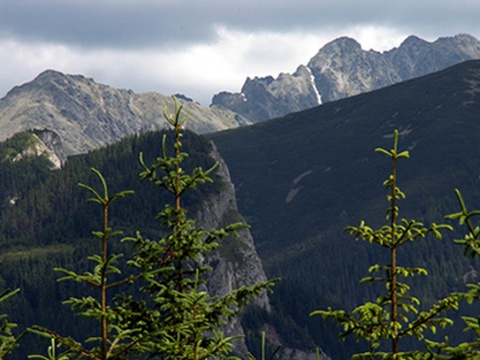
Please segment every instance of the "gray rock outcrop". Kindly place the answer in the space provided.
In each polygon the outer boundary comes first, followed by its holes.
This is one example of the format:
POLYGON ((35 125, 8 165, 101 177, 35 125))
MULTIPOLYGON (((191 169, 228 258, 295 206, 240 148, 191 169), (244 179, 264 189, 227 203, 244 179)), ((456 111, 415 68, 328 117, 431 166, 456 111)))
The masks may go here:
MULTIPOLYGON (((212 295, 222 296, 242 286, 248 286, 268 280, 255 248, 253 238, 248 229, 241 229, 238 238, 230 237, 224 241, 214 255, 209 257, 208 264, 214 269, 207 280, 208 291, 212 295)), ((218 162, 217 176, 222 183, 222 191, 218 194, 214 194, 202 204, 201 210, 195 215, 197 224, 208 230, 224 227, 232 223, 244 220, 238 211, 234 187, 226 164, 214 146, 210 155, 218 162)), ((224 330, 227 335, 245 335, 239 319, 235 319, 226 326, 224 330)), ((248 350, 244 340, 240 339, 235 341, 235 351, 248 359, 248 350)), ((270 304, 266 291, 256 300, 256 304, 270 312, 270 304)))
MULTIPOLYGON (((261 261, 256 251, 253 238, 248 229, 241 229, 239 238, 231 237, 225 240, 214 255, 209 257, 208 264, 213 267, 213 271, 207 280, 207 287, 210 294, 221 296, 235 289, 245 286, 249 286, 267 280, 261 261)), ((214 146, 210 155, 218 162, 217 176, 223 184, 221 191, 214 194, 204 202, 200 210, 195 215, 197 224, 208 230, 227 226, 232 223, 244 220, 238 211, 234 186, 231 180, 228 168, 223 159, 214 146)), ((284 347, 283 346, 277 358, 281 360, 316 360, 315 353, 284 347)), ((235 319, 226 326, 224 330, 227 335, 245 335, 240 319, 235 319)), ((235 353, 247 360, 249 350, 246 345, 244 339, 238 339, 234 341, 235 353)), ((278 335, 274 327, 267 326, 269 344, 281 344, 282 340, 278 335)), ((269 312, 271 311, 271 307, 267 292, 256 299, 255 303, 269 312)), ((323 354, 321 358, 325 360, 330 359, 323 354)))
POLYGON ((280 74, 276 80, 270 76, 262 78, 255 77, 254 79, 248 78, 242 88, 241 93, 233 93, 223 92, 214 96, 212 102, 212 108, 226 108, 231 110, 254 122, 270 118, 279 117, 291 112, 298 111, 318 105, 320 102, 319 96, 314 85, 314 80, 310 69, 302 65, 297 68, 296 72, 292 75, 285 73, 280 74))
MULTIPOLYGON (((14 138, 15 138, 16 145, 12 147, 5 146, 7 150, 2 152, 6 155, 0 160, 3 161, 17 162, 29 158, 42 157, 49 161, 49 169, 54 170, 60 169, 64 165, 66 158, 60 138, 56 133, 49 130, 35 130, 33 131, 27 131, 15 134, 14 138)), ((0 143, 1 146, 5 148, 4 144, 0 143)))
POLYGON ((46 129, 34 129, 33 133, 40 139, 56 158, 57 167, 62 167, 65 163, 67 161, 67 157, 65 153, 61 139, 59 135, 53 131, 46 129))

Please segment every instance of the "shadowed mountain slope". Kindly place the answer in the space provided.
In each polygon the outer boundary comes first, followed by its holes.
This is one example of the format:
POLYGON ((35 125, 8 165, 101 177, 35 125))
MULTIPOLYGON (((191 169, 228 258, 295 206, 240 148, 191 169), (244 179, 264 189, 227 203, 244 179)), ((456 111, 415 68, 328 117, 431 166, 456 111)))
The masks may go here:
MULTIPOLYGON (((458 211, 454 189, 460 188, 471 207, 480 207, 480 158, 478 154, 478 138, 480 134, 480 61, 469 61, 440 72, 378 90, 250 126, 209 135, 213 139, 229 166, 236 189, 240 210, 250 222, 259 254, 270 277, 280 275, 287 281, 298 284, 304 289, 315 289, 331 302, 339 302, 348 308, 375 295, 375 287, 357 285, 359 279, 366 275, 368 266, 383 259, 371 246, 356 242, 341 230, 348 225, 357 225, 362 219, 372 226, 383 225, 387 204, 382 184, 390 172, 390 163, 386 157, 374 152, 375 147, 391 148, 394 128, 400 131, 399 148, 410 150, 411 159, 400 161, 398 171, 399 185, 408 197, 400 203, 400 216, 427 222, 443 222, 444 215, 458 211)), ((462 276, 469 270, 470 260, 462 256, 462 249, 452 243, 453 233, 440 240, 428 239, 408 252, 399 253, 403 266, 418 265, 426 267, 430 275, 426 280, 417 280, 422 285, 415 294, 429 301, 464 287, 462 276)), ((330 303, 317 303, 316 308, 325 308, 330 303)))

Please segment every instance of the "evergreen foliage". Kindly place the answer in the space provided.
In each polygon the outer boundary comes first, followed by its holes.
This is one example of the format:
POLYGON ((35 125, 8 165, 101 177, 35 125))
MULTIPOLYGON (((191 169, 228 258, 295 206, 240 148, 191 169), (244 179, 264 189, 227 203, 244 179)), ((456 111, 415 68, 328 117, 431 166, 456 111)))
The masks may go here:
MULTIPOLYGON (((432 349, 436 349, 440 353, 444 353, 443 358, 452 359, 480 359, 480 317, 468 316, 462 316, 465 326, 464 331, 473 333, 475 338, 473 341, 465 341, 457 345, 449 345, 448 338, 442 343, 430 342, 428 344, 432 349)), ((460 207, 460 211, 446 216, 448 220, 457 220, 461 226, 466 227, 467 231, 463 238, 455 240, 455 243, 464 247, 464 255, 471 256, 472 259, 476 259, 480 254, 480 227, 476 225, 474 219, 480 215, 480 210, 475 210, 469 211, 459 189, 455 189, 455 193, 460 207)), ((465 300, 470 304, 476 301, 480 300, 480 282, 467 284, 467 290, 456 294, 460 299, 465 300)))
POLYGON ((398 201, 405 198, 405 194, 401 191, 397 184, 397 161, 402 158, 409 158, 408 151, 398 152, 398 131, 394 131, 394 147, 389 151, 378 147, 376 151, 391 158, 392 166, 392 172, 383 185, 389 192, 387 199, 390 205, 387 210, 387 224, 377 229, 370 228, 363 220, 358 227, 350 226, 346 228, 357 239, 381 246, 388 254, 389 260, 386 265, 376 264, 370 266, 369 271, 372 275, 363 278, 361 282, 379 282, 385 284, 386 293, 357 307, 350 313, 343 310, 316 310, 310 315, 320 315, 325 319, 331 319, 335 321, 343 328, 342 337, 354 334, 359 339, 366 340, 369 346, 368 351, 354 355, 353 358, 408 359, 424 358, 429 353, 416 350, 404 350, 400 348, 400 340, 409 337, 414 337, 423 341, 425 337, 425 330, 430 329, 434 335, 437 328, 452 324, 452 320, 445 316, 439 316, 442 312, 452 309, 458 309, 458 296, 452 295, 438 301, 427 310, 421 310, 419 298, 409 294, 410 286, 399 279, 421 275, 427 275, 427 271, 421 267, 402 267, 397 262, 397 252, 406 245, 424 239, 428 233, 433 233, 438 239, 442 238, 440 230, 452 228, 448 225, 432 223, 428 228, 422 223, 415 220, 400 219, 398 201), (389 352, 383 344, 387 341, 391 341, 391 347, 389 352))
MULTIPOLYGON (((128 188, 135 190, 135 195, 114 203, 111 212, 110 227, 123 230, 125 234, 135 234, 136 229, 141 229, 144 236, 158 236, 158 222, 154 220, 159 208, 169 201, 168 193, 137 180, 142 168, 138 160, 138 153, 143 152, 145 161, 151 163, 162 153, 162 135, 167 134, 166 144, 167 150, 173 147, 173 136, 166 131, 147 133, 131 137, 84 155, 72 157, 61 170, 50 171, 48 163, 43 158, 29 157, 16 162, 0 162, 0 262, 0 288, 22 288, 12 301, 0 302, 0 313, 10 314, 11 320, 18 324, 16 333, 35 324, 67 334, 81 342, 94 335, 91 329, 98 329, 94 321, 73 314, 62 302, 72 296, 79 297, 93 295, 92 290, 88 285, 71 281, 55 282, 56 276, 53 268, 65 268, 80 274, 91 270, 90 255, 98 252, 98 238, 91 237, 91 229, 102 229, 102 216, 98 216, 98 205, 85 203, 85 191, 77 183, 96 184, 99 177, 89 169, 94 166, 103 174, 112 194, 128 188), (14 204, 9 201, 16 199, 14 204)), ((182 167, 187 173, 196 167, 209 168, 216 162, 211 155, 213 149, 211 143, 188 130, 183 132, 182 145, 189 156, 185 158, 182 167)), ((185 192, 182 197, 182 203, 190 214, 198 214, 205 202, 219 197, 225 186, 225 177, 216 169, 209 175, 215 182, 202 184, 196 191, 185 192)), ((13 353, 13 358, 24 359, 33 352, 40 353, 49 345, 39 341, 38 336, 27 333, 13 353)), ((112 253, 131 253, 131 243, 117 241, 114 237, 110 243, 112 253)), ((230 239, 222 243, 219 251, 222 252, 224 247, 233 248, 238 244, 243 244, 241 239, 230 239)), ((227 223, 243 220, 237 212, 231 211, 230 220, 221 219, 227 223)), ((128 269, 127 262, 120 260, 118 266, 125 274, 128 269)), ((137 291, 139 287, 127 290, 137 291)))
POLYGON ((103 228, 92 234, 101 239, 102 253, 88 257, 95 264, 93 270, 80 274, 74 271, 60 269, 66 276, 59 280, 72 280, 88 284, 97 290, 95 296, 72 297, 66 302, 83 316, 100 322, 100 332, 83 343, 40 326, 33 326, 32 331, 53 339, 68 349, 62 356, 103 360, 145 357, 159 357, 163 359, 192 359, 223 358, 231 352, 234 336, 226 337, 220 328, 238 314, 243 305, 273 285, 272 281, 241 287, 221 296, 211 296, 206 290, 205 275, 213 269, 205 265, 205 260, 211 252, 218 248, 222 240, 232 236, 238 236, 238 230, 247 226, 242 223, 234 223, 221 229, 205 230, 196 226, 193 220, 189 219, 181 201, 185 193, 203 183, 213 182, 209 176, 215 166, 206 171, 197 166, 187 174, 181 164, 188 155, 182 151, 183 126, 187 118, 181 118, 181 109, 175 101, 176 107, 173 116, 165 113, 165 117, 172 127, 173 145, 173 154, 169 155, 167 148, 167 135, 163 136, 162 154, 153 165, 147 166, 142 156, 140 161, 144 169, 140 177, 151 181, 168 192, 173 200, 156 216, 161 225, 159 240, 152 240, 143 236, 139 231, 135 237, 126 237, 122 241, 131 243, 133 251, 132 257, 127 261, 129 274, 122 275, 121 267, 116 264, 123 260, 124 254, 109 253, 110 240, 121 233, 110 228, 109 215, 110 204, 115 200, 128 195, 132 191, 120 191, 111 196, 106 182, 100 171, 94 170, 102 184, 102 193, 87 185, 80 185, 92 193, 94 197, 89 200, 102 206, 103 228), (126 292, 112 293, 113 289, 134 283, 139 283, 140 293, 138 297, 126 292))
POLYGON ((68 353, 72 352, 80 356, 95 359, 112 359, 124 357, 128 354, 137 352, 143 348, 138 329, 125 326, 119 318, 123 311, 121 304, 114 300, 113 304, 107 305, 111 290, 123 284, 139 278, 131 275, 113 283, 110 279, 112 274, 121 274, 121 270, 115 265, 124 254, 109 254, 109 242, 112 238, 121 234, 121 232, 112 230, 109 225, 109 210, 111 203, 117 199, 133 193, 132 191, 123 191, 110 196, 107 185, 104 178, 98 170, 92 169, 99 178, 102 184, 103 191, 102 195, 88 185, 78 184, 92 193, 93 197, 88 200, 101 206, 103 218, 103 229, 92 233, 101 240, 101 254, 90 256, 89 260, 95 264, 93 272, 86 272, 82 274, 60 268, 55 268, 66 275, 58 280, 71 280, 85 283, 98 290, 98 297, 84 295, 82 298, 72 297, 64 303, 78 310, 80 315, 89 318, 98 320, 100 324, 100 335, 87 339, 86 342, 100 344, 89 349, 70 337, 64 337, 51 330, 38 326, 33 326, 31 330, 42 335, 49 336, 57 343, 63 345, 69 349, 68 353))
MULTIPOLYGON (((24 332, 17 336, 13 335, 12 330, 18 325, 9 321, 6 314, 2 314, 0 317, 0 359, 3 359, 13 351, 13 349, 17 347, 20 340, 23 336, 24 332)), ((0 303, 6 300, 20 291, 20 289, 18 289, 11 291, 7 289, 0 293, 0 303)))

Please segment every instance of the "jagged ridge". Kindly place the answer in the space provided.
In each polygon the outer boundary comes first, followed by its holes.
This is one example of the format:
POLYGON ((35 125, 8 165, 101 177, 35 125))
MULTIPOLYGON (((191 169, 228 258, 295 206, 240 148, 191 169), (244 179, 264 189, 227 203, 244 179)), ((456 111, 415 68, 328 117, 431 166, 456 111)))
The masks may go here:
POLYGON ((261 78, 247 79, 240 93, 221 92, 213 97, 211 107, 229 109, 255 122, 277 117, 316 106, 322 103, 340 99, 381 88, 396 83, 438 71, 466 60, 480 59, 480 41, 470 35, 462 34, 451 37, 443 37, 431 43, 414 36, 408 37, 399 47, 383 53, 363 50, 358 42, 351 38, 343 37, 326 44, 305 66, 300 66, 293 75, 281 73, 276 79, 270 76, 261 78))

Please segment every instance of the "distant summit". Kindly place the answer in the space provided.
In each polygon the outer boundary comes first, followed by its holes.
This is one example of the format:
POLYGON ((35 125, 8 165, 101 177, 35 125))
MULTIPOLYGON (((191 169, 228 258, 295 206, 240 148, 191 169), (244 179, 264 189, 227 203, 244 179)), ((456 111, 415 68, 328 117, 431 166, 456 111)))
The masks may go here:
MULTIPOLYGON (((461 34, 453 37, 440 38, 434 42, 429 42, 414 36, 409 37, 397 48, 381 53, 373 50, 365 51, 356 40, 346 37, 339 38, 327 44, 305 65, 299 65, 293 74, 281 73, 276 78, 272 76, 247 78, 239 93, 222 92, 213 96, 211 107, 206 108, 181 93, 176 96, 189 117, 188 128, 197 133, 209 133, 250 124, 314 107, 320 104, 352 96, 438 71, 467 60, 480 59, 480 41, 469 35, 461 34)), ((174 106, 171 97, 153 92, 137 94, 131 90, 119 89, 97 83, 91 78, 80 75, 69 75, 53 70, 45 70, 32 81, 13 88, 0 101, 0 142, 19 132, 35 129, 48 129, 59 135, 66 156, 85 152, 114 142, 124 137, 164 127, 163 112, 165 105, 174 106)))
POLYGON ((328 102, 370 91, 441 70, 467 60, 480 59, 480 41, 474 37, 466 34, 461 34, 451 37, 444 37, 432 42, 428 42, 415 36, 410 36, 397 48, 381 53, 373 50, 365 51, 356 40, 346 37, 339 38, 327 44, 304 66, 300 66, 293 75, 282 73, 276 78, 269 76, 261 78, 247 79, 240 93, 221 92, 213 97, 211 106, 232 110, 252 121, 256 122, 317 106, 323 102, 328 102))
POLYGON ((315 106, 319 104, 319 100, 310 69, 302 65, 297 68, 296 72, 292 75, 285 73, 280 74, 277 80, 270 76, 262 78, 248 78, 242 88, 241 93, 233 93, 223 92, 214 96, 212 102, 212 108, 216 108, 229 109, 254 122, 265 120, 274 117, 301 110, 315 106))
MULTIPOLYGON (((165 105, 173 106, 173 98, 156 93, 137 94, 130 90, 120 89, 97 83, 92 79, 81 75, 67 75, 54 70, 45 70, 32 81, 12 89, 4 98, 0 99, 0 142, 19 132, 34 129, 50 129, 60 137, 66 155, 82 153, 116 141, 126 136, 163 128, 165 124, 163 113, 165 105)), ((205 108, 181 95, 179 101, 190 115, 189 128, 198 133, 212 132, 239 126, 249 122, 228 109, 213 109, 205 108)))

